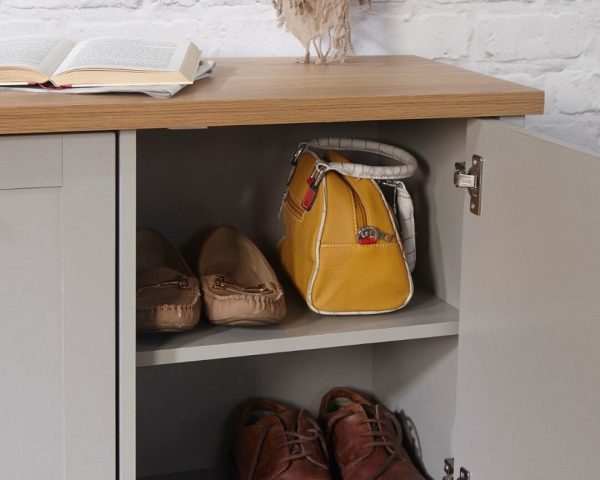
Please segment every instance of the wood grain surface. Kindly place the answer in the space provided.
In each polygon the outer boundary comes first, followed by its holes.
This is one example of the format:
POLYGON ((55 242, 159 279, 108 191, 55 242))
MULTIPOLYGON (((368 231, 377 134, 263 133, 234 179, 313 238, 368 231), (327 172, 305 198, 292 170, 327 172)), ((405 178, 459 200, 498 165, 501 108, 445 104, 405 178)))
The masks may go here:
POLYGON ((215 75, 186 88, 171 99, 153 99, 141 94, 74 95, 47 93, 0 92, 0 134, 166 128, 375 120, 477 117, 542 114, 545 92, 414 56, 374 56, 370 57, 349 57, 344 64, 320 65, 297 64, 293 58, 265 58, 217 59, 215 75))

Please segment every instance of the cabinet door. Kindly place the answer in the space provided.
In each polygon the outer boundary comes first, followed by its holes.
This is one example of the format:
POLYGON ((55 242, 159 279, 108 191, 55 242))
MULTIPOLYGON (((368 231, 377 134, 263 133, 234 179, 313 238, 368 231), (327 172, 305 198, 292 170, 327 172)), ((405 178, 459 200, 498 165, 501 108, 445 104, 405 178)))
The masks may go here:
POLYGON ((472 215, 465 204, 460 310, 457 406, 453 444, 456 463, 466 467, 474 480, 573 478, 596 478, 600 443, 600 157, 571 148, 498 121, 476 120, 468 122, 467 153, 484 157, 482 216, 472 215))
POLYGON ((0 137, 0 380, 0 477, 17 480, 101 480, 114 479, 116 470, 115 361, 115 144, 114 134, 97 134, 0 137))

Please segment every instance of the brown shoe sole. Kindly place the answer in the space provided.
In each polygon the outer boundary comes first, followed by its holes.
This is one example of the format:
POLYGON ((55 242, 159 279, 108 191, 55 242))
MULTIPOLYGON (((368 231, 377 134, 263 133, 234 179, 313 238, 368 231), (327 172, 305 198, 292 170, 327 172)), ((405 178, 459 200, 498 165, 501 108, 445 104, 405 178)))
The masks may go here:
POLYGON ((232 326, 247 327, 266 326, 275 324, 279 323, 279 319, 269 319, 262 317, 260 319, 252 318, 241 318, 238 316, 234 317, 219 319, 209 320, 210 323, 216 325, 232 326))
POLYGON ((138 328, 138 333, 173 333, 193 330, 195 326, 190 326, 168 325, 156 325, 158 326, 150 327, 138 328))
MULTIPOLYGON (((168 314, 157 315, 157 309, 160 313, 161 308, 138 309, 136 312, 137 331, 141 333, 176 332, 188 331, 194 329, 198 322, 200 315, 200 307, 199 302, 192 306, 179 306, 179 312, 175 314, 168 314)), ((167 310, 173 309, 173 305, 166 305, 167 310)))

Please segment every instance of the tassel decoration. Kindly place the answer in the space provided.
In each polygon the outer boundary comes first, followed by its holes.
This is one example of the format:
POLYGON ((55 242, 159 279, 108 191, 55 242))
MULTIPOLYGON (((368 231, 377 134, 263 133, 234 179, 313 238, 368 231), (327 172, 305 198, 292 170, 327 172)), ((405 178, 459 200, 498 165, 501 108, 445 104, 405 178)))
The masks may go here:
MULTIPOLYGON (((273 0, 273 4, 277 14, 278 27, 283 26, 301 42, 306 52, 303 63, 311 63, 311 46, 317 55, 316 63, 343 62, 347 54, 353 51, 351 36, 351 29, 349 20, 350 0, 273 0), (332 55, 331 49, 336 50, 332 55)), ((359 5, 370 4, 372 0, 358 0, 359 5)))

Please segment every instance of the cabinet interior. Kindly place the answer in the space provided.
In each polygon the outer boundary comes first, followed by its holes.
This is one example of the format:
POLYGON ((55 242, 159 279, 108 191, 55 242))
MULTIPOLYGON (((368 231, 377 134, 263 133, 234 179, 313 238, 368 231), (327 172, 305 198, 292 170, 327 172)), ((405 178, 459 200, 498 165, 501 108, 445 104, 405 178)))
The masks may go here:
POLYGON ((413 276, 418 294, 406 309, 391 314, 359 317, 321 317, 311 314, 288 284, 286 292, 290 311, 282 327, 251 329, 202 326, 195 332, 173 335, 146 335, 138 337, 137 370, 137 477, 180 478, 175 472, 204 471, 202 478, 221 478, 235 424, 235 406, 251 396, 271 396, 317 413, 320 397, 335 385, 352 386, 373 394, 392 410, 404 410, 417 426, 426 467, 433 476, 439 472, 443 458, 450 455, 455 402, 457 330, 460 284, 461 237, 465 195, 452 185, 454 162, 464 161, 466 120, 424 120, 230 127, 187 130, 150 130, 137 132, 137 226, 150 226, 164 233, 181 251, 193 270, 202 236, 220 223, 234 225, 255 242, 278 269, 274 248, 283 231, 277 215, 294 151, 301 140, 326 136, 370 138, 398 145, 412 152, 419 160, 420 172, 406 183, 415 204, 417 239, 417 266, 413 276))

